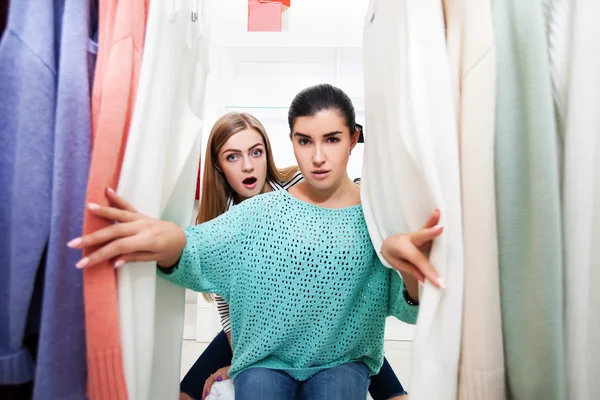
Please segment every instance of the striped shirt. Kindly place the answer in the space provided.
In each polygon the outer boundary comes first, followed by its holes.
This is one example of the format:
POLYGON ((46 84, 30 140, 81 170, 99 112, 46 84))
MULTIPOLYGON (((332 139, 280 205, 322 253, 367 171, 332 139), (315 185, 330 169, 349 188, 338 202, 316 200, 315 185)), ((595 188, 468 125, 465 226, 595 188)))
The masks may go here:
MULTIPOLYGON (((223 329, 226 333, 231 330, 230 319, 230 311, 229 306, 221 296, 215 295, 215 300, 217 304, 217 308, 221 318, 223 329)), ((287 190, 303 180, 303 176, 299 170, 289 181, 283 182, 268 181, 273 191, 287 190)), ((232 196, 228 198, 226 210, 228 211, 235 205, 234 200, 232 196)))

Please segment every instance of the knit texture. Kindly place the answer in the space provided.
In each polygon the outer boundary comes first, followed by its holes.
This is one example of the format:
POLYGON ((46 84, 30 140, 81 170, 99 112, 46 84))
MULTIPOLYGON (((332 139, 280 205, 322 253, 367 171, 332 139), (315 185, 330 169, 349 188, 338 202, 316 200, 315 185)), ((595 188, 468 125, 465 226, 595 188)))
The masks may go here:
POLYGON ((90 33, 90 4, 79 0, 66 0, 62 20, 61 42, 59 51, 53 167, 51 225, 46 261, 40 334, 35 376, 34 399, 86 399, 86 353, 82 272, 72 266, 81 258, 81 251, 72 251, 65 245, 70 239, 81 236, 88 174, 91 132, 90 92, 89 71, 93 69, 94 63, 89 64, 88 44, 90 33))
POLYGON ((29 353, 23 346, 27 317, 37 272, 50 233, 52 181, 52 156, 56 100, 57 62, 55 54, 60 39, 54 29, 60 29, 60 17, 63 0, 43 5, 32 2, 12 1, 10 5, 9 20, 0 45, 0 146, 2 154, 0 158, 0 186, 3 190, 0 205, 0 346, 0 384, 18 384, 30 381, 33 376, 33 364, 29 353))
POLYGON ((372 374, 376 374, 383 363, 383 341, 386 316, 393 315, 408 323, 415 323, 418 307, 407 304, 402 293, 402 282, 397 272, 386 268, 382 265, 371 243, 360 205, 339 209, 322 208, 297 200, 286 191, 277 191, 249 199, 212 221, 186 229, 187 243, 178 267, 167 279, 193 290, 220 294, 230 305, 231 311, 233 360, 229 375, 234 377, 248 367, 266 367, 285 371, 298 380, 306 380, 319 371, 352 361, 363 361, 372 374))
POLYGON ((500 301, 494 178, 494 128, 496 65, 490 0, 444 0, 447 45, 456 106, 460 155, 464 266, 464 289, 460 368, 458 392, 458 400, 504 400, 506 396, 500 301))
MULTIPOLYGON (((231 330, 230 317, 230 313, 229 306, 220 296, 216 295, 215 300, 219 314, 220 314, 222 326, 225 333, 229 332, 231 330)), ((281 182, 269 181, 268 183, 273 191, 284 190, 288 190, 295 185, 300 182, 304 179, 301 172, 297 170, 297 173, 289 181, 285 182, 281 182)), ((229 196, 227 203, 227 210, 231 209, 235 204, 233 196, 229 196)))
POLYGON ((542 1, 494 0, 492 11, 496 43, 497 69, 495 135, 495 167, 501 299, 506 369, 509 399, 565 399, 565 387, 563 265, 557 136, 552 94, 546 26, 542 1))
MULTIPOLYGON (((116 188, 126 142, 130 118, 135 100, 143 46, 146 18, 146 0, 125 1, 111 0, 99 0, 99 49, 92 95, 92 123, 93 143, 86 201, 108 206, 104 190, 108 187, 116 188)), ((84 287, 89 395, 90 400, 110 399, 115 400, 127 398, 122 362, 115 269, 108 261, 84 270, 84 287)), ((83 226, 84 234, 89 234, 112 224, 86 211, 83 226)), ((85 257, 97 249, 89 249, 83 252, 85 257)))

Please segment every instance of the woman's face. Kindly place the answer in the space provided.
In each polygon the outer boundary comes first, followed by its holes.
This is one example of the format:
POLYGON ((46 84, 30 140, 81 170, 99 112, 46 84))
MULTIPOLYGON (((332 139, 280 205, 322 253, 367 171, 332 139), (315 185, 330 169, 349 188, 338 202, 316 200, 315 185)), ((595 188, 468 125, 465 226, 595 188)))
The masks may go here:
POLYGON ((262 137, 255 129, 246 129, 233 135, 229 139, 224 145, 218 155, 218 163, 226 179, 231 187, 239 196, 243 200, 254 196, 263 192, 266 180, 267 170, 267 161, 265 145, 262 137))
POLYGON ((293 125, 292 138, 294 152, 300 169, 308 184, 318 190, 328 190, 338 186, 347 176, 347 166, 350 153, 356 143, 351 138, 349 129, 345 124, 344 120, 337 111, 324 110, 311 117, 298 117, 293 125))

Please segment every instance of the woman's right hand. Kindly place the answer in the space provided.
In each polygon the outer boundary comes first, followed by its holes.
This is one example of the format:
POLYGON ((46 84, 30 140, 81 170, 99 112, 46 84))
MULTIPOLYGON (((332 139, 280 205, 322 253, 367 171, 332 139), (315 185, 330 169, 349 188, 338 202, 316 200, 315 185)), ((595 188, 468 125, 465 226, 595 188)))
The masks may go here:
POLYGON ((120 197, 111 189, 107 189, 106 195, 112 207, 103 207, 96 204, 88 204, 89 211, 97 216, 116 223, 80 238, 74 239, 68 243, 68 247, 81 249, 97 247, 92 253, 77 263, 78 268, 89 267, 107 260, 113 260, 115 267, 119 267, 128 262, 143 261, 157 261, 159 266, 166 267, 172 266, 177 262, 186 243, 186 236, 182 229, 173 223, 152 218, 138 212, 130 204, 120 197))
POLYGON ((230 379, 228 372, 231 366, 227 366, 219 369, 206 380, 203 391, 203 395, 202 399, 205 399, 210 393, 212 386, 215 382, 219 382, 230 379))

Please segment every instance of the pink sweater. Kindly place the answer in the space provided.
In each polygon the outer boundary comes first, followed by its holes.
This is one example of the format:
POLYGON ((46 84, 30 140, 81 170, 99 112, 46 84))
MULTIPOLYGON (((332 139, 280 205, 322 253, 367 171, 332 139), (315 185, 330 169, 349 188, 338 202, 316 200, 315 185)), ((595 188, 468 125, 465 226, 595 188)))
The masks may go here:
MULTIPOLYGON (((86 201, 107 205, 104 190, 108 187, 116 189, 127 138, 130 119, 133 109, 141 64, 148 4, 148 0, 99 0, 99 48, 92 97, 92 130, 93 144, 86 201)), ((88 372, 88 391, 90 400, 109 400, 128 399, 123 370, 119 324, 116 275, 114 267, 107 262, 84 270, 84 287, 88 372)), ((111 223, 95 217, 86 211, 84 222, 84 235, 107 227, 111 223)))

